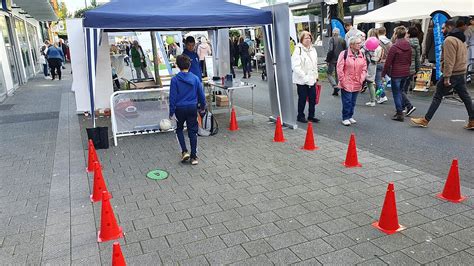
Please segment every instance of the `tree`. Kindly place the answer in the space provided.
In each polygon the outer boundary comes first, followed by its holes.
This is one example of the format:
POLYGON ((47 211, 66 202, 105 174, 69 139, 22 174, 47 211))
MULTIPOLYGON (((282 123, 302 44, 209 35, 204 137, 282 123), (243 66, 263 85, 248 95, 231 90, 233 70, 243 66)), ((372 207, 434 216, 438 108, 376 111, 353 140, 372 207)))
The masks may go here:
POLYGON ((59 19, 62 20, 66 19, 66 18, 70 17, 68 13, 68 10, 66 4, 63 2, 61 2, 58 9, 57 14, 59 19))
POLYGON ((74 15, 74 18, 83 18, 84 16, 84 12, 88 11, 89 10, 93 9, 99 6, 96 1, 97 0, 91 0, 91 5, 85 8, 77 10, 74 15))

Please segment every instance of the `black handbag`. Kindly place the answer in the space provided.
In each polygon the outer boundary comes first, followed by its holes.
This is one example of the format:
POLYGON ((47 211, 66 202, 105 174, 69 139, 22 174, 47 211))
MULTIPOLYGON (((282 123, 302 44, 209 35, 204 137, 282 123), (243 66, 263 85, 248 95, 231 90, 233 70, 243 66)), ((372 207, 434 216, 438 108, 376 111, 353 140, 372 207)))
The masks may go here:
POLYGON ((108 131, 108 127, 97 127, 95 128, 86 128, 88 139, 92 139, 95 149, 108 149, 109 147, 108 131))

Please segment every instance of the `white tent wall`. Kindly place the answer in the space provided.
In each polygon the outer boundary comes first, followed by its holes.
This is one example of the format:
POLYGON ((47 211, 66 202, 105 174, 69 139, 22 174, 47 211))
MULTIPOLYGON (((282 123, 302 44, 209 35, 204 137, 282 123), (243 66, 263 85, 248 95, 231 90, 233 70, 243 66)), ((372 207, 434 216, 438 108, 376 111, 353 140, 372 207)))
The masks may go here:
MULTIPOLYGON (((101 41, 97 53, 97 66, 96 70, 95 91, 95 109, 110 108, 110 97, 113 93, 113 85, 111 64, 110 57, 110 48, 108 40, 108 33, 102 31, 101 41)), ((87 79, 87 75, 85 78, 87 79)))
POLYGON ((75 92, 76 106, 76 113, 82 113, 90 110, 90 96, 88 87, 87 64, 86 50, 84 40, 84 30, 82 24, 82 19, 67 19, 66 22, 68 36, 71 61, 71 65, 73 76, 73 80, 71 90, 75 92))
POLYGON ((218 60, 218 72, 220 77, 230 74, 230 57, 229 36, 229 29, 219 29, 218 32, 217 51, 215 51, 216 57, 217 62, 218 60))
POLYGON ((423 19, 430 18, 430 14, 435 11, 440 10, 447 12, 451 17, 460 16, 469 16, 474 14, 474 0, 400 0, 396 0, 398 1, 363 15, 354 17, 354 24, 365 23, 379 23, 388 22, 407 21, 415 19, 423 19))

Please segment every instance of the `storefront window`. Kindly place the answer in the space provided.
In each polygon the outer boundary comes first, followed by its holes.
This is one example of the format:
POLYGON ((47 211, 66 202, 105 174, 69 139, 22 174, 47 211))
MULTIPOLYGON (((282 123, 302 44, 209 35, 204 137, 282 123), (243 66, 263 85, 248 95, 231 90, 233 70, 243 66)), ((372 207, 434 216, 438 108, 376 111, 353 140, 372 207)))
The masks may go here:
POLYGON ((38 54, 38 40, 36 28, 32 25, 27 23, 28 34, 30 45, 31 54, 33 59, 33 62, 37 69, 39 69, 38 54))
POLYGON ((23 64, 26 70, 26 73, 28 78, 33 76, 34 74, 32 63, 30 59, 30 51, 26 32, 25 23, 24 21, 15 18, 15 28, 18 40, 19 40, 19 44, 21 53, 21 56, 23 60, 23 64))
POLYGON ((8 60, 10 66, 12 78, 14 85, 15 86, 19 84, 19 78, 18 71, 15 59, 14 45, 11 38, 10 29, 10 19, 4 16, 0 16, 0 28, 4 42, 8 60))

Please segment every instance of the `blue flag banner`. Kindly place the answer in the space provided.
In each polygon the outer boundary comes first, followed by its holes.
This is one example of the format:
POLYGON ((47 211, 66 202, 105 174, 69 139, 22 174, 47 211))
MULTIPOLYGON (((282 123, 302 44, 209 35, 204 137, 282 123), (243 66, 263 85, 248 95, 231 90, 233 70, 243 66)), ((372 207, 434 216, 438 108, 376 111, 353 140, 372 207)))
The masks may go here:
POLYGON ((340 32, 340 37, 345 38, 345 30, 343 22, 338 18, 331 18, 331 28, 332 30, 336 28, 338 28, 340 32))
POLYGON ((433 23, 433 30, 435 50, 436 68, 436 80, 439 80, 442 74, 441 69, 441 64, 442 46, 444 41, 444 37, 442 31, 442 26, 450 17, 446 12, 442 11, 436 11, 431 14, 431 15, 433 23))

